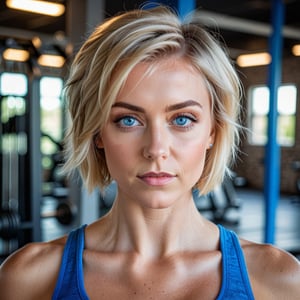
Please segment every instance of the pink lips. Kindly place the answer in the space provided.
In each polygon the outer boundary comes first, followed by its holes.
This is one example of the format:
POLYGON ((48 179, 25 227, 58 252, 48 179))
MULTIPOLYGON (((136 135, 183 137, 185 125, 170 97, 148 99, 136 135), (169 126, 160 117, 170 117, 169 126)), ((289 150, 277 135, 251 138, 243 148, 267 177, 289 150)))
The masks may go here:
POLYGON ((149 172, 139 176, 137 177, 149 185, 154 186, 162 186, 172 181, 176 176, 172 174, 164 172, 157 172, 159 173, 153 172, 149 172))

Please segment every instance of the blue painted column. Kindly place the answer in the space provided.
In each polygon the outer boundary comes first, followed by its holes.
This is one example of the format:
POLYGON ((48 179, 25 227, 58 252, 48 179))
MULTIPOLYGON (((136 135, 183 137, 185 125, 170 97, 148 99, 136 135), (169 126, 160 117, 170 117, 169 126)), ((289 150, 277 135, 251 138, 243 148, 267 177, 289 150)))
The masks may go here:
POLYGON ((196 8, 196 0, 177 0, 177 6, 178 12, 181 17, 183 17, 192 11, 196 8))
POLYGON ((281 81, 282 44, 282 29, 284 21, 284 7, 283 0, 272 0, 272 27, 273 29, 269 44, 269 50, 272 57, 272 61, 269 67, 268 83, 270 92, 270 107, 268 119, 268 141, 265 150, 265 181, 264 185, 265 207, 265 234, 264 239, 266 243, 274 243, 275 238, 276 216, 280 187, 280 148, 277 142, 277 119, 278 115, 277 106, 277 99, 278 91, 281 81))
POLYGON ((196 8, 196 0, 160 0, 154 1, 156 0, 152 1, 151 0, 150 4, 154 4, 154 3, 166 5, 175 9, 178 13, 180 17, 184 17, 184 16, 192 11, 196 8))

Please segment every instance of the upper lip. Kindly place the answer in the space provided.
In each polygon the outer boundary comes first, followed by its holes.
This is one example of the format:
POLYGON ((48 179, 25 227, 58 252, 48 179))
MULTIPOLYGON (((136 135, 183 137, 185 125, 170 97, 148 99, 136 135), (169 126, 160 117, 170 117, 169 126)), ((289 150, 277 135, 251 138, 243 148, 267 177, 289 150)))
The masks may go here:
POLYGON ((142 178, 145 177, 173 177, 177 176, 173 174, 168 172, 161 172, 149 171, 151 172, 147 172, 140 175, 138 177, 142 178))

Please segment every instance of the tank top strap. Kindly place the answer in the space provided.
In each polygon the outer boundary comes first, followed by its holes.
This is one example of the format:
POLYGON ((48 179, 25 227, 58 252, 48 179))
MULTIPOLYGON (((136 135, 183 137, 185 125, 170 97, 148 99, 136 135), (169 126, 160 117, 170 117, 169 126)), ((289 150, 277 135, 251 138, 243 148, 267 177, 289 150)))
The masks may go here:
POLYGON ((51 300, 80 300, 89 300, 84 288, 83 271, 83 262, 84 238, 84 233, 86 225, 84 225, 79 228, 70 232, 64 250, 60 269, 55 289, 51 300))
POLYGON ((247 268, 242 250, 237 235, 232 231, 226 229, 222 226, 218 225, 220 232, 220 241, 222 256, 222 286, 217 300, 223 300, 228 299, 232 300, 236 299, 243 300, 254 300, 254 298, 248 275, 247 268))

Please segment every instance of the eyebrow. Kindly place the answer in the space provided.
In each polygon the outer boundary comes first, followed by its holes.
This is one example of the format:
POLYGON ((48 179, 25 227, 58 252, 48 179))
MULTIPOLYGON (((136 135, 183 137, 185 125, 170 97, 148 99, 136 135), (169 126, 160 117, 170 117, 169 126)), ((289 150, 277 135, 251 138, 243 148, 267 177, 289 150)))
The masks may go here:
MULTIPOLYGON (((181 109, 186 107, 193 106, 197 106, 201 108, 202 108, 202 105, 198 102, 194 100, 188 100, 186 101, 171 105, 166 108, 166 112, 169 112, 181 109)), ((119 107, 128 109, 133 111, 145 113, 145 110, 141 107, 127 103, 128 102, 115 102, 112 107, 119 107)))
POLYGON ((193 106, 197 106, 201 108, 202 108, 202 105, 198 102, 194 100, 188 100, 183 102, 182 102, 168 106, 166 109, 167 112, 169 112, 181 109, 186 107, 193 106))
POLYGON ((128 109, 133 111, 140 112, 144 113, 145 111, 144 109, 138 106, 133 105, 126 102, 117 102, 115 103, 114 103, 112 107, 114 108, 115 107, 119 107, 128 109))

